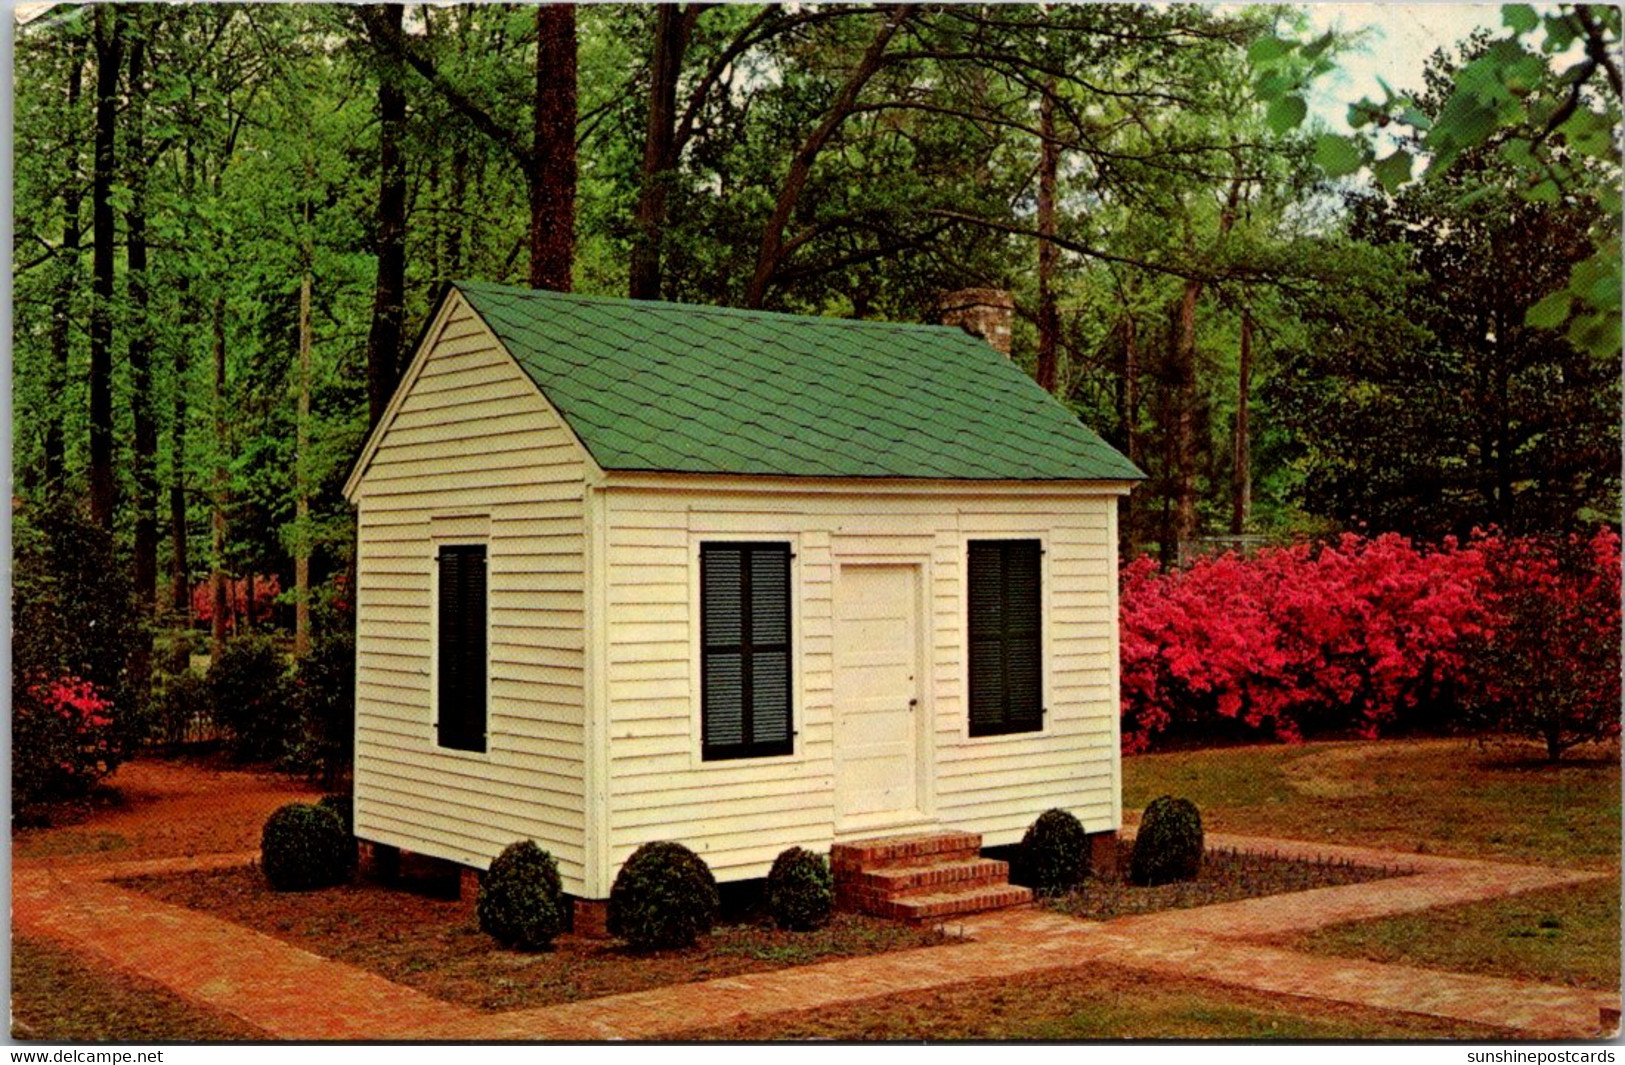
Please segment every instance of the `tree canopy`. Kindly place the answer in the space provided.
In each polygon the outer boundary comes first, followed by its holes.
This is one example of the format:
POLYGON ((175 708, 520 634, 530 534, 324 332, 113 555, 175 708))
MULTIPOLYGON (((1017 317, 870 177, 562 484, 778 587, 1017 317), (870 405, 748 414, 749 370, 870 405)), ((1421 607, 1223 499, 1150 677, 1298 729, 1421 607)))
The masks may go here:
POLYGON ((191 624, 202 601, 220 639, 234 620, 237 581, 251 600, 274 586, 281 620, 304 629, 313 589, 348 570, 354 522, 338 488, 403 367, 440 284, 455 278, 837 316, 932 322, 943 294, 967 287, 1003 287, 1015 298, 1014 358, 1150 475, 1124 508, 1124 550, 1179 558, 1213 538, 1314 536, 1359 524, 1431 537, 1489 522, 1536 532, 1615 520, 1618 503, 1618 9, 1505 7, 1505 32, 1444 50, 1422 83, 1350 105, 1356 136, 1330 134, 1309 117, 1305 88, 1337 63, 1347 41, 1307 35, 1294 9, 1121 5, 114 5, 56 6, 18 30, 14 78, 17 155, 14 188, 13 449, 21 511, 83 499, 115 547, 150 624, 191 624))

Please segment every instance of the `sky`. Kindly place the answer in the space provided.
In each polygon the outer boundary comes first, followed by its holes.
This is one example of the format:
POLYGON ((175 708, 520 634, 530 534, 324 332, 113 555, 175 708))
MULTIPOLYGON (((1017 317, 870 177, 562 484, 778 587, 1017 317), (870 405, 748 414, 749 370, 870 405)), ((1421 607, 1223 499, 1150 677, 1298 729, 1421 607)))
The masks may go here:
POLYGON ((1322 119, 1332 131, 1347 132, 1346 106, 1365 97, 1381 100, 1383 94, 1377 78, 1385 80, 1396 92, 1420 89, 1423 66, 1434 50, 1463 39, 1480 26, 1498 34, 1503 32, 1499 4, 1412 3, 1314 3, 1305 5, 1313 30, 1318 33, 1332 28, 1343 32, 1369 31, 1363 47, 1340 57, 1340 69, 1320 80, 1308 98, 1312 114, 1322 119))

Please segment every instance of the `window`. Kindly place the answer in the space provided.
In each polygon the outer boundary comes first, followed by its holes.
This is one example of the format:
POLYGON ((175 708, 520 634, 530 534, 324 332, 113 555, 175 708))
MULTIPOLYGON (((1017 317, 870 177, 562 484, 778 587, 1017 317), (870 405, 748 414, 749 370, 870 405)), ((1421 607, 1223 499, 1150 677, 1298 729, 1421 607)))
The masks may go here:
POLYGON ((486 750, 486 712, 487 664, 486 631, 487 599, 486 547, 482 545, 442 546, 438 558, 437 681, 437 742, 440 747, 481 753, 486 750))
POLYGON ((790 637, 790 548, 786 543, 703 543, 700 557, 701 589, 702 759, 713 760, 788 754, 792 752, 790 637))
POLYGON ((973 737, 1037 731, 1042 727, 1041 615, 1040 582, 1042 548, 1038 540, 971 541, 968 546, 969 710, 969 734, 973 737))

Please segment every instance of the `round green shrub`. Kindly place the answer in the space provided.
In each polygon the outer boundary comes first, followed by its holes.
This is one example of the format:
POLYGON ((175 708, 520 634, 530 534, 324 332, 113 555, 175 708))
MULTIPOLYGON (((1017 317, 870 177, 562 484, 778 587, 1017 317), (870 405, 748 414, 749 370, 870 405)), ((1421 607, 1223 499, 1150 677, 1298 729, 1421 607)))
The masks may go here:
POLYGON ((779 928, 794 931, 811 931, 823 927, 830 919, 834 906, 834 888, 832 875, 827 860, 821 855, 793 846, 777 856, 767 877, 766 896, 769 909, 779 928))
POLYGON ((353 836, 353 795, 344 793, 323 795, 317 802, 318 806, 333 813, 340 821, 346 836, 353 836))
POLYGON ((1204 848, 1202 823, 1197 807, 1188 799, 1160 796, 1148 805, 1142 817, 1132 856, 1130 878, 1134 885, 1149 886, 1193 879, 1199 874, 1204 848))
POLYGON ((294 803, 279 808, 265 823, 262 835, 261 866, 272 886, 279 891, 298 891, 337 885, 347 880, 353 865, 355 846, 336 814, 317 805, 294 803))
POLYGON ((1051 809, 1044 812, 1026 831, 1016 855, 1014 877, 1016 882, 1031 888, 1040 896, 1056 896, 1068 893, 1088 875, 1090 864, 1090 844, 1084 828, 1075 816, 1061 809, 1051 809))
POLYGON ((531 840, 512 843, 503 850, 480 879, 476 910, 480 928, 503 945, 524 950, 546 949, 564 926, 566 910, 556 859, 531 840))
POLYGON ((687 947, 713 926, 720 904, 715 878, 703 860, 679 843, 659 841, 643 844, 627 859, 612 886, 607 915, 608 931, 639 950, 687 947))

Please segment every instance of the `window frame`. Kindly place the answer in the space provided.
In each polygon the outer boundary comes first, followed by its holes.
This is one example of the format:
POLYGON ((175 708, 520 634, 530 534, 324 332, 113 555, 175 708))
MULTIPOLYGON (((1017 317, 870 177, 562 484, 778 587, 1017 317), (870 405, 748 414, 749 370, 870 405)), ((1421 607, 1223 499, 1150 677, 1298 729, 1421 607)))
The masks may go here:
MULTIPOLYGON (((1049 587, 1048 550, 1042 535, 968 537, 964 542, 964 576, 965 704, 964 719, 967 738, 973 740, 995 740, 1001 737, 1020 737, 1037 735, 1046 731, 1049 715, 1047 656, 1046 652, 1050 635, 1046 607, 1049 587), (1004 705, 1000 708, 997 722, 979 723, 974 712, 977 704, 975 678, 976 642, 973 638, 972 555, 974 547, 998 546, 1006 550, 1017 545, 1037 552, 1036 627, 1030 637, 1035 648, 1036 704, 1031 714, 1012 716, 1007 683, 1004 705)), ((1007 580, 1001 584, 1000 593, 1008 617, 1009 586, 1007 580)), ((1007 624, 1000 636, 1001 656, 1005 653, 1010 635, 1007 624)), ((1008 662, 1005 658, 1004 668, 1008 677, 1008 662)))
POLYGON ((731 539, 725 536, 708 536, 698 539, 695 571, 697 667, 696 678, 699 693, 698 734, 698 754, 701 764, 727 763, 744 759, 793 757, 796 753, 797 729, 797 615, 796 545, 793 540, 731 539), (784 639, 760 647, 761 651, 785 654, 785 739, 770 741, 751 741, 726 745, 709 743, 707 738, 712 696, 707 681, 707 664, 712 653, 732 653, 741 655, 741 731, 748 736, 754 732, 755 710, 751 703, 752 688, 749 661, 758 648, 749 638, 754 616, 754 599, 747 600, 749 563, 742 568, 746 575, 741 604, 741 642, 737 645, 709 645, 706 636, 705 572, 707 555, 714 550, 757 552, 782 554, 785 568, 784 639))
POLYGON ((430 678, 429 738, 431 746, 437 753, 476 759, 488 759, 491 750, 490 715, 492 674, 491 665, 491 563, 489 542, 482 538, 461 536, 436 541, 431 559, 432 585, 431 589, 433 620, 431 630, 432 648, 430 678), (449 663, 444 646, 442 597, 444 558, 447 553, 471 553, 478 552, 485 570, 483 597, 483 652, 479 659, 483 682, 479 716, 479 746, 448 745, 443 741, 442 717, 445 707, 442 697, 443 671, 449 663))

